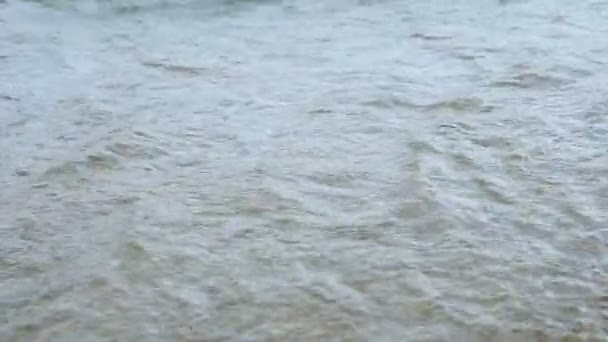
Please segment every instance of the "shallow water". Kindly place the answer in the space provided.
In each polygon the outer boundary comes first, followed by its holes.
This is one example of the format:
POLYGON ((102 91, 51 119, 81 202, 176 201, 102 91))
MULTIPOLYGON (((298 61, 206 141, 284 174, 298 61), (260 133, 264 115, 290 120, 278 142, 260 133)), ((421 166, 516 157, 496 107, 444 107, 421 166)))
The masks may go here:
POLYGON ((188 1, 24 2, 9 0, 0 4, 0 336, 7 341, 536 341, 608 341, 608 1, 466 1, 462 0, 366 1, 188 1))

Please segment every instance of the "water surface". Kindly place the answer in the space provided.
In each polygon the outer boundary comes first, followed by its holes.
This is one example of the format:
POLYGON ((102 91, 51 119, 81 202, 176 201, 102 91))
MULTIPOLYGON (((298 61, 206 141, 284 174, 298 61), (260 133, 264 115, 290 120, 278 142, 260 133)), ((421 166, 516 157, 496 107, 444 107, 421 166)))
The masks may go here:
POLYGON ((0 3, 0 334, 7 341, 603 341, 608 334, 608 2, 563 0, 290 1, 77 1, 27 2, 10 0, 0 3))

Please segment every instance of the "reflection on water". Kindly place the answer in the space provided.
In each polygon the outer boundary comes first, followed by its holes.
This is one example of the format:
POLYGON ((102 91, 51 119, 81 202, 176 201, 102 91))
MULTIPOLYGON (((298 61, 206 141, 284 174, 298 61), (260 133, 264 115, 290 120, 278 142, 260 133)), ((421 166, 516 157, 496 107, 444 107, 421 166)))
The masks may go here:
POLYGON ((14 0, 0 4, 0 253, 0 334, 12 341, 217 341, 223 340, 602 341, 608 339, 608 190, 607 123, 608 3, 600 1, 348 1, 107 1, 25 2, 14 0))

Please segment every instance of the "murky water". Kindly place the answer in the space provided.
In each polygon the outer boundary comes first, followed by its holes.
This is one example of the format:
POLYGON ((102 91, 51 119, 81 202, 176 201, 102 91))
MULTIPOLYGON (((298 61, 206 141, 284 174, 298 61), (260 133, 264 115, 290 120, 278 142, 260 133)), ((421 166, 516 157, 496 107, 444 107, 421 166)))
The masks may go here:
POLYGON ((608 1, 540 0, 289 1, 71 2, 36 3, 6 0, 0 6, 0 341, 607 341, 608 335, 608 1))

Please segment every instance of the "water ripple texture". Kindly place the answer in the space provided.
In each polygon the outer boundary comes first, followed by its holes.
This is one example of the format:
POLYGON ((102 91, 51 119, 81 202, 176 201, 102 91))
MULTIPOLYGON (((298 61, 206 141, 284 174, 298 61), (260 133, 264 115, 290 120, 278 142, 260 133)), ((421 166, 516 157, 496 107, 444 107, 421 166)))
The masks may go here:
POLYGON ((308 1, 182 0, 65 0, 33 1, 0 0, 0 341, 607 341, 608 332, 608 2, 563 0, 427 1, 367 0, 308 1))

